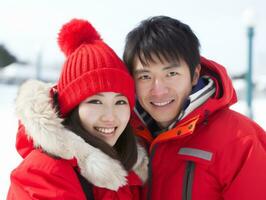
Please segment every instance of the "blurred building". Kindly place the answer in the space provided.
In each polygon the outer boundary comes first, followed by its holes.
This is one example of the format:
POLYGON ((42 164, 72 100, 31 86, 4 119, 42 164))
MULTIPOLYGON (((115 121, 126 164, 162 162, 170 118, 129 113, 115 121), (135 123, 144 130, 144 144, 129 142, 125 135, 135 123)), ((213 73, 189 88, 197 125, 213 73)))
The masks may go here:
POLYGON ((36 65, 30 64, 16 63, 12 63, 4 68, 0 69, 0 83, 5 84, 13 84, 18 85, 28 79, 39 79, 46 82, 52 82, 50 83, 56 82, 59 76, 59 74, 60 68, 55 66, 50 66, 44 67, 43 65, 42 69, 37 69, 36 65))

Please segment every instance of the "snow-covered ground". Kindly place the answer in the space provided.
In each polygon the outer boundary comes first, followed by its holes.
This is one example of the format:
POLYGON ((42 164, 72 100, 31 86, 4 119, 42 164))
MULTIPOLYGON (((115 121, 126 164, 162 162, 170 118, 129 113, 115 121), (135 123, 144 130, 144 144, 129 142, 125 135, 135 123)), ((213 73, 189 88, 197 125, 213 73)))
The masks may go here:
POLYGON ((6 196, 9 184, 9 178, 10 172, 21 160, 15 149, 15 141, 17 126, 17 121, 15 117, 14 110, 14 99, 16 95, 17 90, 17 86, 12 86, 0 85, 0 92, 2 97, 0 99, 0 121, 2 125, 1 137, 0 144, 1 149, 0 152, 0 175, 1 179, 0 188, 0 200, 4 200, 6 196))
MULTIPOLYGON (((0 84, 0 91, 2 96, 0 99, 0 119, 2 126, 0 145, 1 149, 0 154, 0 178, 1 176, 0 189, 1 199, 5 199, 9 185, 9 178, 11 170, 17 166, 21 160, 15 149, 15 141, 17 126, 17 121, 14 112, 14 101, 17 91, 17 86, 3 85, 0 84)), ((264 98, 260 98, 254 99, 254 105, 253 103, 254 113, 254 120, 266 130, 266 125, 265 121, 266 117, 266 95, 264 98)), ((231 108, 245 114, 246 110, 246 106, 244 101, 240 101, 231 108)))

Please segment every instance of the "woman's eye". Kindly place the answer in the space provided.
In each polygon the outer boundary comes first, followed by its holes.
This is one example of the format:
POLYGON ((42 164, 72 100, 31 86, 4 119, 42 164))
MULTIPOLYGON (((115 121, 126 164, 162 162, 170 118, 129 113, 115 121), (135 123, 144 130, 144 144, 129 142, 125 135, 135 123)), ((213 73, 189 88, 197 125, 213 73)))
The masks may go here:
POLYGON ((123 105, 127 104, 127 101, 123 100, 120 100, 116 102, 116 105, 123 105))
POLYGON ((167 77, 170 77, 175 76, 179 73, 175 72, 169 72, 167 75, 167 77))
POLYGON ((101 101, 100 100, 92 99, 94 100, 90 100, 86 103, 97 104, 101 104, 101 101))

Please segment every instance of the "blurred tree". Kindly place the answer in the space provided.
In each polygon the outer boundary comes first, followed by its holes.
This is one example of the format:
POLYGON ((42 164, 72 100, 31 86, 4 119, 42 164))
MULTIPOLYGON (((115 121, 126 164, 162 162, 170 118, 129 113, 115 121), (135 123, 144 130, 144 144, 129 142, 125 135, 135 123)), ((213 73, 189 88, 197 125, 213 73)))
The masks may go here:
POLYGON ((17 61, 17 58, 13 55, 6 49, 4 45, 0 44, 0 68, 2 68, 17 61))

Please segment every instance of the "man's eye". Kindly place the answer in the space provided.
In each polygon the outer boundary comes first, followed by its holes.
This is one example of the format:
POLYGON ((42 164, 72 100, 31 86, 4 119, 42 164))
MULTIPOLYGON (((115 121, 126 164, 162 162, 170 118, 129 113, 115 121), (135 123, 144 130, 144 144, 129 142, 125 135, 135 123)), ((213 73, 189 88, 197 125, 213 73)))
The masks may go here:
POLYGON ((150 79, 150 76, 148 75, 142 75, 137 78, 140 80, 145 80, 150 79))
POLYGON ((175 76, 179 73, 175 72, 169 72, 167 75, 167 77, 170 77, 175 76))
POLYGON ((123 105, 127 104, 127 101, 123 100, 120 100, 115 103, 117 105, 123 105))
POLYGON ((101 104, 103 103, 99 100, 93 99, 94 100, 90 100, 86 103, 95 104, 101 104))

